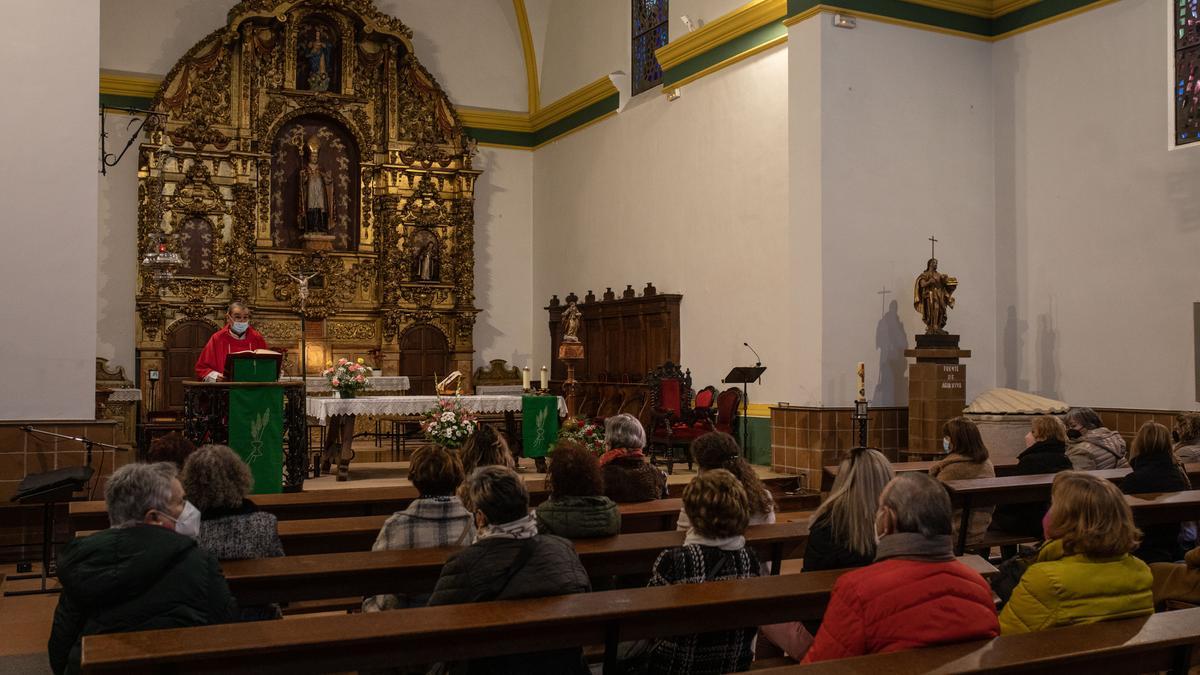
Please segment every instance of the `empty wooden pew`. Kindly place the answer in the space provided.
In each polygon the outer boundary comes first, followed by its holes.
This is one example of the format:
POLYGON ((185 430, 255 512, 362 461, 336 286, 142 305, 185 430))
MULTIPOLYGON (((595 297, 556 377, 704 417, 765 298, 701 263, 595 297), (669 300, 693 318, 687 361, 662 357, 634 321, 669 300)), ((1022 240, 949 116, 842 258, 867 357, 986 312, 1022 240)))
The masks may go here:
POLYGON ((1043 673, 1057 675, 1129 674, 1166 671, 1175 675, 1185 675, 1195 660, 1196 648, 1200 643, 1200 607, 1156 614, 1148 617, 1088 624, 1024 634, 1002 636, 994 639, 830 661, 814 664, 768 668, 756 671, 768 675, 816 675, 875 674, 902 675, 964 673, 1043 673))
MULTIPOLYGON (((232 593, 242 605, 358 597, 383 593, 426 593, 432 590, 445 562, 459 548, 438 548, 395 551, 367 551, 222 562, 222 569, 232 593)), ((685 533, 678 531, 618 535, 614 537, 574 541, 575 548, 590 576, 601 576, 649 572, 658 554, 664 549, 682 544, 685 533)), ((802 557, 808 533, 808 522, 753 526, 746 531, 747 544, 754 548, 762 560, 774 562, 773 569, 777 571, 782 560, 802 557)))
POLYGON ((538 651, 551 646, 557 648, 605 645, 605 670, 613 668, 619 641, 821 617, 835 582, 845 570, 697 584, 623 590, 534 599, 412 609, 392 612, 315 617, 301 621, 280 621, 87 636, 82 643, 83 673, 262 673, 333 672, 538 651))
MULTIPOLYGON (((413 486, 395 486, 316 490, 288 493, 252 496, 252 500, 261 509, 275 515, 280 521, 305 519, 389 515, 405 508, 420 495, 413 486)), ((70 502, 68 512, 69 526, 72 533, 97 530, 110 527, 104 501, 70 502)), ((793 477, 764 479, 764 483, 773 491, 778 510, 797 510, 816 507, 820 499, 812 495, 786 495, 781 491, 793 486, 797 480, 793 477)), ((543 479, 527 481, 532 506, 536 506, 549 496, 543 479)), ((667 486, 671 497, 680 497, 686 484, 678 483, 667 486)))

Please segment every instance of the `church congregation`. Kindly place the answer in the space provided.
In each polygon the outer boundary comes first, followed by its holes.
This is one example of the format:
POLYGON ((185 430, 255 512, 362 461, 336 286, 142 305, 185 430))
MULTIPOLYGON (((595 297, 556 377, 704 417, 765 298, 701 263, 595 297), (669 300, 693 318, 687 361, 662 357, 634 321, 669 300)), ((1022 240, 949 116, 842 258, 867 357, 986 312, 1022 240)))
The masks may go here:
POLYGON ((41 0, 7 7, 0 69, 11 91, 10 149, 0 161, 9 246, 0 247, 0 355, 0 674, 252 673, 717 675, 724 673, 1188 673, 1200 669, 1200 309, 1193 297, 1200 229, 1189 195, 1200 165, 1200 2, 1189 0, 448 0, 41 0))

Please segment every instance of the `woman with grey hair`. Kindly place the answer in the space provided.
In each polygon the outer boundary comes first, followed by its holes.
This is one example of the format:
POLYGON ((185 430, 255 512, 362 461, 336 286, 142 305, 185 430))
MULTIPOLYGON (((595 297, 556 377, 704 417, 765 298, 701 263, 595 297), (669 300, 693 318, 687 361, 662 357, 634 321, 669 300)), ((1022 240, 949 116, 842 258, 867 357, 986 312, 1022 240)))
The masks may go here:
POLYGON ((634 415, 623 413, 605 419, 605 441, 609 448, 600 458, 605 487, 605 495, 617 503, 641 502, 667 497, 667 478, 665 473, 647 462, 644 453, 646 434, 642 425, 634 415))
MULTIPOLYGON (((523 481, 514 470, 499 465, 477 468, 467 479, 465 484, 477 531, 475 543, 451 556, 444 566, 429 601, 430 606, 563 595, 591 591, 588 577, 570 541, 553 535, 539 534, 535 518, 529 513, 529 495, 523 481)), ((580 648, 486 658, 470 664, 469 672, 522 673, 587 673, 580 648)))
POLYGON ((58 577, 62 587, 48 645, 49 662, 55 674, 78 672, 81 638, 86 635, 205 625, 230 621, 236 617, 236 606, 214 556, 198 546, 194 537, 199 513, 188 501, 172 463, 129 464, 114 471, 105 486, 105 500, 112 528, 69 542, 60 555, 58 577))
MULTIPOLYGON (((201 547, 211 552, 220 560, 241 560, 283 556, 284 552, 278 533, 277 516, 260 510, 247 498, 252 488, 252 477, 248 466, 229 447, 222 445, 204 445, 188 456, 183 466, 182 483, 189 497, 201 513, 198 541, 201 547)), ((241 619, 245 621, 278 618, 281 613, 276 605, 242 607, 241 619)))
POLYGON ((1119 433, 1105 427, 1100 417, 1093 409, 1085 407, 1073 407, 1067 411, 1064 422, 1067 429, 1068 444, 1066 454, 1075 470, 1088 470, 1122 468, 1129 466, 1126 443, 1119 433))

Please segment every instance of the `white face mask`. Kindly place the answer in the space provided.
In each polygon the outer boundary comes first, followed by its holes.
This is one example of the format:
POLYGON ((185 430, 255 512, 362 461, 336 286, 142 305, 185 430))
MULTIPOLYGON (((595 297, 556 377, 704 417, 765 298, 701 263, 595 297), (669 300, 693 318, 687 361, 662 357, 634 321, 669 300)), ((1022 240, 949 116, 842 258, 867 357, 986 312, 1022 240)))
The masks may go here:
POLYGON ((179 534, 194 538, 198 537, 200 528, 201 512, 189 501, 185 500, 183 510, 178 518, 174 518, 164 513, 163 515, 172 520, 175 524, 174 531, 179 534))
POLYGON ((231 327, 233 332, 239 335, 244 334, 248 330, 249 326, 249 321, 244 321, 240 322, 234 321, 231 327))
POLYGON ((946 452, 950 452, 951 448, 950 440, 947 438, 943 438, 943 450, 946 452))

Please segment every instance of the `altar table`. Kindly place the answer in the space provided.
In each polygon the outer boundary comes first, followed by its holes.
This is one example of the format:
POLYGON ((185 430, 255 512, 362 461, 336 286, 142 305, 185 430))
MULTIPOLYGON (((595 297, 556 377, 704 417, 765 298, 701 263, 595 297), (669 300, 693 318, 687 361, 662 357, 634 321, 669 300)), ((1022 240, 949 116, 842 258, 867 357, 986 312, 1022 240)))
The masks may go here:
MULTIPOLYGON (((455 399, 466 409, 481 416, 494 415, 515 415, 521 413, 524 396, 518 395, 473 395, 469 396, 362 396, 347 398, 308 397, 307 402, 307 415, 330 428, 326 435, 324 459, 338 466, 337 480, 349 480, 348 465, 353 454, 352 445, 356 417, 381 418, 412 422, 420 420, 423 414, 437 405, 440 400, 455 399)), ((558 397, 558 410, 560 417, 568 414, 565 399, 558 397)))

